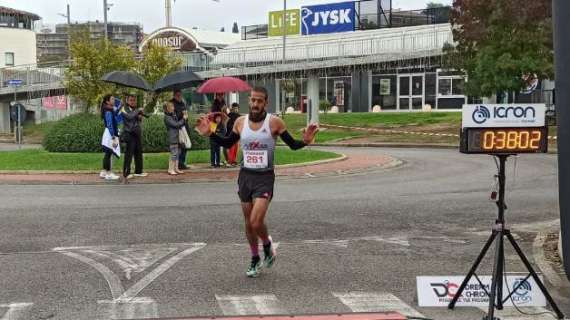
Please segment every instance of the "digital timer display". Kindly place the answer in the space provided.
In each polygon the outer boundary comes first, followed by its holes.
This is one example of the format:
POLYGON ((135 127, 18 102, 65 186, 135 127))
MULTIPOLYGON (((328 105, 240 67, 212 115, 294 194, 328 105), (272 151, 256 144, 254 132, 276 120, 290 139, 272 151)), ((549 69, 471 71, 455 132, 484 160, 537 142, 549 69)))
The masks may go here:
POLYGON ((548 142, 548 131, 547 127, 538 127, 534 128, 463 128, 461 136, 461 152, 466 153, 503 154, 530 153, 543 153, 547 152, 548 142))

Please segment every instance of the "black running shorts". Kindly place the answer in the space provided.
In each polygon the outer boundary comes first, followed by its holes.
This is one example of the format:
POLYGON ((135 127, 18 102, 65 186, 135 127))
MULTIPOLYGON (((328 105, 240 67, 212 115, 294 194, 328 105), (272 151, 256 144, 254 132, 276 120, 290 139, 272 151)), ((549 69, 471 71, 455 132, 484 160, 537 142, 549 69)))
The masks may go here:
POLYGON ((264 172, 254 172, 242 169, 239 174, 238 181, 238 194, 242 203, 251 203, 255 199, 261 198, 270 200, 273 198, 274 192, 275 175, 274 171, 264 172))

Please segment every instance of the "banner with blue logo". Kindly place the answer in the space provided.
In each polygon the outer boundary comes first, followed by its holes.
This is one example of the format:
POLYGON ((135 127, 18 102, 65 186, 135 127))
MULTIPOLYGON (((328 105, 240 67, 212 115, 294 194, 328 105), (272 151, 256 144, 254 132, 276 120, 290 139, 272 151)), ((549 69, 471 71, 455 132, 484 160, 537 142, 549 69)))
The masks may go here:
POLYGON ((343 2, 341 3, 337 3, 302 7, 301 12, 301 25, 302 35, 307 35, 344 32, 354 31, 356 18, 354 2, 343 2))

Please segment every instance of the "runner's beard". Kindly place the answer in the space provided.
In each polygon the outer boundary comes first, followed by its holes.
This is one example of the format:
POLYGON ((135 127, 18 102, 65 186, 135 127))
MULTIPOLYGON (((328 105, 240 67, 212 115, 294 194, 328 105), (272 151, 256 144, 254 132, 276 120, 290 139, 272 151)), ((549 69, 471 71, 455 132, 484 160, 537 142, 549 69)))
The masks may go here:
POLYGON ((262 112, 255 113, 250 110, 249 115, 249 120, 255 123, 261 122, 264 121, 267 115, 267 113, 264 109, 262 112))

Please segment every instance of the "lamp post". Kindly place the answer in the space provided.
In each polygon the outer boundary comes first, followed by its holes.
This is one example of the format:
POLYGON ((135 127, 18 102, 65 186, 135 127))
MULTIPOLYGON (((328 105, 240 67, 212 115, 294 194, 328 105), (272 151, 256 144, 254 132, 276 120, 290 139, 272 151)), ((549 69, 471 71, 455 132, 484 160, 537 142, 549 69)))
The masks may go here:
POLYGON ((67 44, 68 60, 72 59, 71 58, 71 52, 70 54, 71 46, 71 21, 70 10, 70 6, 71 5, 67 4, 67 9, 66 14, 59 13, 58 15, 59 15, 67 19, 67 44))

